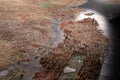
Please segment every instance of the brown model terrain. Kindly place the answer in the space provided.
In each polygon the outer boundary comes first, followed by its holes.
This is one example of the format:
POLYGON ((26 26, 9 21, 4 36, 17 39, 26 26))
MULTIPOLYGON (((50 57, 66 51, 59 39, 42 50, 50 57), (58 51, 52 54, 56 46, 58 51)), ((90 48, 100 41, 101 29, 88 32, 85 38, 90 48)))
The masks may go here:
POLYGON ((101 59, 102 61, 103 56, 107 51, 106 52, 108 40, 97 30, 96 25, 97 27, 96 22, 95 22, 91 19, 84 19, 86 20, 75 22, 66 22, 60 25, 63 26, 63 25, 65 26, 61 28, 63 29, 65 34, 65 38, 64 41, 59 44, 57 48, 53 49, 48 55, 41 59, 40 63, 42 66, 42 71, 36 73, 33 78, 35 79, 50 80, 57 80, 58 77, 64 67, 69 60, 73 52, 79 52, 87 56, 84 61, 79 72, 77 78, 76 76, 76 80, 94 80, 96 75, 97 71, 99 71, 100 66, 102 62, 101 59))
MULTIPOLYGON (((63 9, 66 5, 70 6, 74 3, 78 3, 78 1, 70 0, 56 0, 58 1, 50 0, 12 0, 0 0, 0 38, 0 67, 7 65, 10 62, 8 61, 15 62, 25 57, 31 53, 33 53, 35 49, 44 44, 48 39, 48 38, 52 37, 52 34, 51 34, 49 29, 51 25, 51 21, 50 19, 53 15, 57 13, 57 10, 59 10, 63 9), (45 5, 47 6, 44 6, 45 5)), ((80 0, 79 3, 85 2, 85 0, 80 0)))
MULTIPOLYGON (((71 6, 84 3, 87 0, 56 0, 58 1, 50 0, 0 0, 0 18, 1 16, 0 23, 0 71, 4 69, 6 65, 7 65, 12 62, 15 63, 19 61, 23 61, 23 62, 27 59, 30 54, 34 53, 36 49, 38 49, 43 45, 48 46, 44 44, 49 40, 49 39, 54 38, 54 34, 51 31, 51 27, 53 23, 54 25, 54 21, 52 21, 52 18, 56 18, 61 20, 59 26, 64 33, 64 39, 56 46, 58 47, 53 48, 51 52, 43 57, 41 59, 39 63, 40 63, 41 67, 40 72, 39 70, 32 76, 33 80, 57 80, 62 72, 64 68, 70 59, 74 52, 77 52, 85 56, 85 57, 82 64, 80 69, 75 77, 75 80, 94 80, 99 71, 104 56, 107 52, 108 39, 103 35, 102 35, 99 30, 95 27, 100 25, 93 19, 88 18, 81 21, 72 21, 74 20, 76 15, 82 11, 83 9, 74 8, 70 8, 71 6)), ((36 58, 40 56, 41 53, 38 54, 36 58)), ((29 63, 29 58, 28 61, 29 63)))
POLYGON ((109 3, 114 4, 118 4, 119 5, 120 4, 120 0, 108 0, 109 3))

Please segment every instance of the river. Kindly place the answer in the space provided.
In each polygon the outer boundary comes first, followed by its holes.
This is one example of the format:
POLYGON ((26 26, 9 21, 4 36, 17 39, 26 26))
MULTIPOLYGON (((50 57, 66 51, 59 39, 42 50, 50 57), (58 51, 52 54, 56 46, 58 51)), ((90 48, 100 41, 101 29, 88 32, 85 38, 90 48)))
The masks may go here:
MULTIPOLYGON (((33 75, 35 75, 33 74, 41 69, 43 68, 39 66, 41 65, 39 63, 41 59, 41 58, 45 56, 53 50, 53 48, 57 47, 57 46, 61 41, 62 43, 62 41, 64 38, 64 34, 62 30, 60 28, 59 24, 61 24, 61 20, 60 20, 56 18, 52 18, 52 20, 51 18, 52 24, 50 28, 50 31, 53 36, 53 37, 48 40, 45 44, 45 45, 40 47, 37 49, 29 56, 30 62, 26 64, 24 62, 20 62, 20 64, 15 64, 16 67, 24 71, 25 72, 24 76, 19 80, 31 80, 33 75), (36 60, 35 58, 38 54, 39 56, 36 60)), ((14 69, 14 66, 11 66, 7 68, 9 69, 7 70, 5 70, 0 72, 0 77, 5 77, 9 72, 8 70, 11 70, 14 69)))
MULTIPOLYGON (((30 62, 27 64, 22 63, 19 65, 20 64, 15 64, 16 67, 18 67, 24 71, 25 71, 25 74, 21 80, 30 80, 35 72, 39 71, 41 68, 39 63, 40 59, 46 55, 61 42, 64 38, 64 34, 62 30, 60 30, 60 26, 58 25, 62 22, 58 19, 52 19, 53 24, 52 25, 50 29, 52 34, 55 36, 47 41, 49 42, 46 43, 46 44, 48 48, 44 47, 44 46, 39 48, 36 50, 35 51, 30 57, 30 62), (37 54, 41 53, 42 50, 45 52, 41 54, 43 55, 38 56, 40 57, 36 59, 34 58, 37 54)), ((119 11, 120 9, 120 5, 117 5, 109 4, 106 2, 103 1, 105 0, 99 1, 101 0, 88 0, 88 2, 82 5, 78 6, 75 6, 80 8, 81 8, 81 7, 87 10, 90 10, 94 12, 94 11, 99 13, 105 17, 108 22, 109 20, 109 22, 117 16, 119 15, 120 11, 119 11)), ((5 77, 3 76, 7 75, 8 71, 6 70, 0 72, 0 78, 1 76, 5 77)), ((105 26, 110 28, 110 29, 114 27, 110 26, 107 22, 107 26, 105 26)), ((98 18, 97 22, 100 24, 102 24, 98 22, 100 21, 98 18)), ((13 69, 12 65, 10 68, 9 66, 9 69, 13 69)), ((112 31, 111 29, 110 31, 112 31)))

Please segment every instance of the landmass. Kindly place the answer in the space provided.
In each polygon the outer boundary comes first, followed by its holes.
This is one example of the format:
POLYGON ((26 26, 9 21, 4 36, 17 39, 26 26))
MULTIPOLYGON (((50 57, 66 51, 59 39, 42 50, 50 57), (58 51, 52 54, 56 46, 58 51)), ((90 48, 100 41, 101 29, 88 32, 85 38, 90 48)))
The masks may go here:
MULTIPOLYGON (((97 75, 98 75, 104 58, 104 55, 108 53, 108 47, 109 39, 104 35, 97 29, 98 23, 95 19, 89 18, 84 19, 79 21, 75 21, 75 20, 77 16, 81 11, 85 11, 85 9, 81 8, 74 8, 74 6, 79 5, 81 5, 88 1, 84 0, 56 0, 58 1, 50 0, 0 0, 0 18, 1 16, 0 23, 0 75, 0 79, 5 80, 4 78, 5 76, 9 76, 9 78, 14 80, 13 75, 7 75, 9 74, 13 74, 10 72, 14 72, 14 68, 11 69, 11 64, 15 66, 20 69, 19 74, 22 74, 19 76, 22 76, 23 80, 29 79, 34 80, 38 79, 43 80, 67 80, 65 79, 74 80, 95 80, 97 75), (6 75, 2 75, 2 72, 5 72, 6 68, 10 69, 6 75), (69 78, 69 74, 73 76, 69 78)), ((88 13, 85 15, 90 16, 94 15, 94 13, 88 13)))

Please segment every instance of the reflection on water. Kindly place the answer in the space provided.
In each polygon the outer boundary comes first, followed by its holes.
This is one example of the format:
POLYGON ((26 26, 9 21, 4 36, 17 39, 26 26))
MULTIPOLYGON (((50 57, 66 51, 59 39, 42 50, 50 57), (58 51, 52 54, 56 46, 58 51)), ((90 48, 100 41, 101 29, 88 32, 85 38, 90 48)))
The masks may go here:
POLYGON ((114 17, 119 15, 120 11, 119 8, 120 10, 120 5, 116 5, 107 3, 106 0, 101 0, 103 1, 99 0, 88 0, 88 2, 84 4, 79 6, 80 7, 81 7, 94 10, 101 13, 102 14, 108 18, 111 16, 114 17))
POLYGON ((79 14, 77 17, 78 18, 74 20, 77 21, 79 21, 84 19, 89 18, 96 20, 98 24, 97 28, 101 33, 107 37, 109 37, 108 30, 108 29, 107 25, 108 27, 107 23, 108 24, 104 16, 103 16, 99 13, 95 11, 88 9, 84 9, 86 10, 80 13, 79 14), (86 15, 87 14, 89 15, 86 15))
MULTIPOLYGON (((59 26, 60 22, 58 19, 54 19, 53 21, 54 23, 51 27, 51 32, 54 36, 54 38, 49 40, 48 41, 46 45, 51 46, 53 47, 51 48, 45 48, 41 47, 34 52, 35 53, 31 55, 30 58, 30 62, 26 64, 22 63, 20 65, 16 64, 16 66, 23 70, 24 72, 25 70, 25 74, 22 80, 30 80, 33 75, 33 73, 34 73, 40 70, 41 69, 40 66, 39 62, 41 58, 48 54, 51 50, 57 46, 64 38, 64 34, 63 31, 61 31, 59 26), (39 58, 35 59, 34 57, 38 54, 42 52, 43 50, 43 52, 42 56, 41 54, 39 58)), ((107 17, 108 19, 112 19, 109 17, 113 17, 112 18, 118 15, 119 15, 120 11, 119 12, 120 6, 120 5, 114 5, 110 4, 106 3, 108 2, 104 3, 105 0, 88 0, 88 2, 82 5, 79 6, 77 6, 81 8, 82 7, 89 10, 86 12, 93 12, 96 14, 90 17, 93 18, 95 18, 102 28, 105 33, 107 28, 105 27, 106 25, 106 23, 104 23, 105 19, 100 15, 102 14, 107 17), (101 14, 97 13, 100 12, 101 14)), ((8 74, 8 71, 5 70, 0 72, 0 77, 3 77, 8 74)), ((78 17, 78 20, 80 20, 84 18, 87 18, 83 15, 84 13, 85 12, 81 13, 80 13, 78 17)), ((9 68, 11 68, 10 66, 9 68)))

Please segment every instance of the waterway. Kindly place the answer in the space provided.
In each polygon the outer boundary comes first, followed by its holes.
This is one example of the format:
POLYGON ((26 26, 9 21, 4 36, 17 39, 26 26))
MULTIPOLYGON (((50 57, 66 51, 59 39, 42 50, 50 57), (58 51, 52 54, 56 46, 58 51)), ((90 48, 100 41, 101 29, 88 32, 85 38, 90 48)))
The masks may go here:
MULTIPOLYGON (((30 60, 27 64, 23 62, 20 62, 20 64, 15 64, 16 67, 24 71, 25 72, 24 75, 20 80, 31 80, 33 75, 34 75, 34 73, 40 70, 41 69, 42 69, 40 66, 39 61, 40 63, 41 58, 42 58, 52 51, 56 46, 57 48, 57 46, 61 41, 62 43, 62 41, 64 38, 64 34, 62 30, 60 28, 59 24, 61 24, 61 20, 54 18, 50 20, 53 22, 50 28, 50 31, 53 36, 51 36, 53 37, 49 39, 45 44, 45 45, 42 46, 35 50, 29 57, 30 60), (37 59, 35 58, 38 54, 39 56, 37 59)), ((5 77, 9 72, 10 71, 14 69, 14 66, 9 66, 7 70, 4 70, 0 72, 0 78, 3 77, 5 77)))
MULTIPOLYGON (((15 66, 23 70, 24 72, 25 70, 25 74, 21 80, 30 80, 35 72, 39 71, 41 68, 39 63, 40 59, 46 55, 61 42, 64 38, 64 34, 62 30, 60 30, 59 24, 62 22, 58 19, 52 19, 53 24, 52 25, 50 29, 52 34, 54 35, 54 37, 49 39, 47 43, 45 44, 48 46, 43 46, 35 50, 33 54, 29 56, 30 58, 30 62, 26 64, 25 63, 21 63, 19 66, 19 64, 15 64, 15 66), (34 57, 40 53, 42 53, 42 55, 40 54, 39 58, 35 59, 34 57)), ((106 2, 103 1, 105 0, 88 0, 88 2, 82 5, 77 6, 75 7, 83 8, 87 10, 92 10, 99 13, 105 17, 108 22, 119 15, 120 13, 120 5, 116 5, 110 4, 106 2)), ((1 71, 0 74, 0 78, 5 76, 10 72, 7 69, 5 70, 1 71)), ((107 26, 105 27, 109 27, 110 30, 111 28, 111 27, 107 22, 107 26)), ((15 67, 11 66, 8 69, 11 70, 15 67)), ((102 23, 99 23, 100 20, 99 19, 97 20, 100 25, 102 23)))

